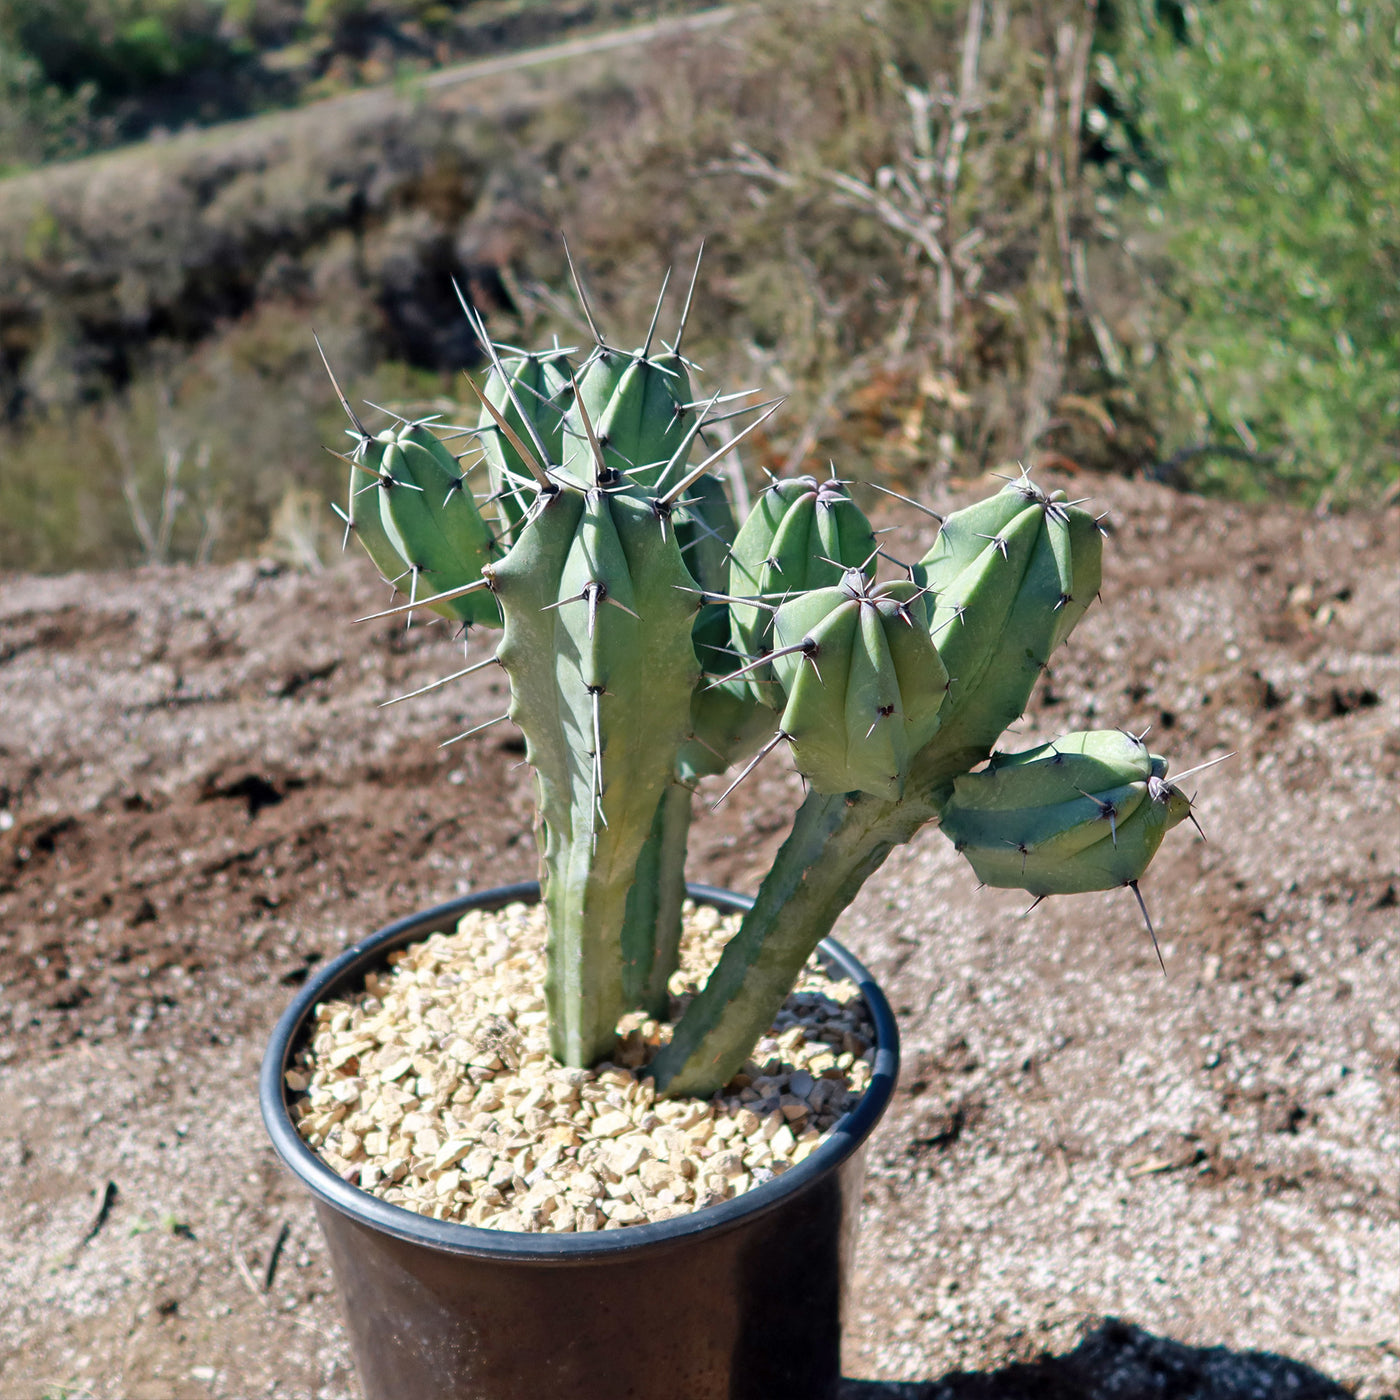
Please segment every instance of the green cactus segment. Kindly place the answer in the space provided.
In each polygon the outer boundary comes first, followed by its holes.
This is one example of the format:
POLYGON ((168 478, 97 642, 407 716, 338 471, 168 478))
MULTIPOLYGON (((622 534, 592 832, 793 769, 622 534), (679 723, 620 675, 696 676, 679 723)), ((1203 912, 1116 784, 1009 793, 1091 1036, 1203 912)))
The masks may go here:
MULTIPOLYGON (((845 492, 844 482, 802 477, 775 481, 762 492, 735 538, 731 552, 727 590, 734 599, 753 598, 772 602, 791 595, 838 585, 849 569, 866 570, 876 547, 869 520, 845 492)), ((773 650, 773 614, 770 608, 742 602, 730 603, 732 645, 745 658, 758 658, 773 650)), ((756 668, 735 684, 772 709, 781 709, 784 701, 768 666, 756 668)))
MULTIPOLYGON (((572 396, 572 369, 566 351, 553 351, 506 358, 489 373, 483 393, 525 447, 535 453, 537 440, 548 460, 539 466, 559 465, 563 455, 563 417, 572 396)), ((534 474, 484 404, 476 427, 484 450, 489 477, 507 539, 513 543, 536 496, 534 474)))
POLYGON ((704 986, 677 1023, 673 1037, 653 1062, 652 1069, 659 1093, 707 1097, 719 1091, 740 1070, 759 1037, 767 1031, 805 963, 845 907, 895 846, 906 841, 936 813, 922 804, 908 801, 896 804, 865 796, 825 795, 809 793, 750 910, 704 986))
POLYGON ((385 489, 383 460, 387 445, 383 440, 365 437, 357 446, 354 460, 379 476, 378 481, 359 468, 351 467, 349 475, 349 495, 346 518, 352 532, 365 549, 378 572, 388 583, 395 584, 411 570, 386 533, 382 520, 380 499, 385 489))
POLYGON ((1088 513, 1073 507, 1060 506, 1064 518, 1064 529, 1051 528, 1050 535, 1061 577, 1062 596, 1058 610, 1058 621, 1051 648, 1056 648, 1067 639, 1098 593, 1100 586, 1104 535, 1098 521, 1088 513))
POLYGON ((853 568, 839 586, 796 595, 778 609, 775 620, 773 669, 786 699, 779 729, 788 737, 795 765, 819 793, 845 793, 859 790, 894 801, 901 797, 912 756, 935 736, 947 689, 947 673, 930 637, 921 591, 911 582, 874 585, 853 568))
POLYGON ((933 547, 916 568, 915 577, 935 592, 932 634, 950 678, 950 692, 933 755, 947 772, 965 771, 985 758, 1004 729, 1021 715, 1036 681, 1057 642, 1062 641, 1098 588, 1099 554, 1097 527, 1079 559, 1075 557, 1075 541, 1085 536, 1076 509, 1051 500, 1029 482, 1012 483, 995 496, 949 517, 933 547))
POLYGON ((568 1065, 586 1065, 608 1053, 618 1016, 627 1008, 626 986, 643 982, 636 970, 626 971, 621 939, 629 888, 690 723, 690 696, 699 672, 690 638, 695 611, 694 587, 671 530, 664 531, 647 503, 622 495, 568 490, 545 498, 504 560, 486 570, 505 617, 505 633, 498 654, 511 683, 511 716, 525 734, 528 760, 536 770, 544 837, 544 895, 550 922, 548 997, 554 1054, 568 1065))
POLYGON ((659 802, 650 834, 636 862, 636 879, 628 895, 622 937, 624 969, 624 999, 629 1007, 640 1007, 656 1019, 665 1020, 668 1010, 668 982, 679 963, 679 949, 682 932, 682 908, 685 897, 685 860, 692 813, 692 791, 674 781, 666 787, 659 802))
POLYGON ((997 755, 984 771, 958 777, 941 826, 985 885, 1023 889, 1036 896, 1115 888, 1142 876, 1167 831, 1189 815, 1190 802, 1166 780, 1166 761, 1129 734, 1111 730, 1075 733, 1018 754, 997 755))
MULTIPOLYGON (((579 399, 603 452, 605 467, 621 474, 635 488, 648 492, 666 489, 668 474, 676 479, 693 438, 694 411, 689 408, 690 386, 684 362, 674 354, 649 355, 643 350, 629 353, 600 345, 589 359, 578 382, 579 399)), ((595 466, 580 408, 574 404, 565 417, 564 468, 577 481, 592 480, 595 466)))
MULTIPOLYGON (((383 444, 379 503, 384 535, 415 576, 409 590, 416 596, 431 596, 477 580, 496 552, 494 539, 457 464, 426 426, 411 423, 398 431, 387 430, 376 439, 383 444)), ((430 606, 442 616, 462 621, 500 625, 500 614, 494 599, 485 589, 430 606)))

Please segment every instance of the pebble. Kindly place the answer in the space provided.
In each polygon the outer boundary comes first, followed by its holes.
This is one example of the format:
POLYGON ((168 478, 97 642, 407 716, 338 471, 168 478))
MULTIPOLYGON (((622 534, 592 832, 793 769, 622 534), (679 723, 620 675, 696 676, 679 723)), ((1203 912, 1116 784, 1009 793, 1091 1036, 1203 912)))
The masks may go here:
MULTIPOLYGON (((666 1219, 730 1199, 805 1159, 870 1080, 874 1032, 858 990, 850 981, 833 981, 810 963, 777 1021, 725 1095, 709 1101, 657 1099, 643 1070, 671 1030, 637 1013, 621 1021, 615 1058, 590 1071, 560 1066, 549 1057, 547 1017, 542 1000, 544 919, 539 906, 512 905, 500 911, 468 913, 452 935, 439 934, 391 956, 389 970, 371 975, 360 998, 320 1005, 309 1048, 286 1073, 299 1133, 339 1175, 381 1198, 433 1217, 508 1231, 586 1232, 666 1219)), ((670 989, 678 999, 693 994, 738 926, 736 917, 688 905, 681 968, 670 989)))

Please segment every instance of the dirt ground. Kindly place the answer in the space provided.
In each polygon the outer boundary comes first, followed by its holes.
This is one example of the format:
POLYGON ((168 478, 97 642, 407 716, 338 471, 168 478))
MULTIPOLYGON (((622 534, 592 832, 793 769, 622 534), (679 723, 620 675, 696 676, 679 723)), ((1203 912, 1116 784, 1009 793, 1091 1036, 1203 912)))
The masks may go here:
MULTIPOLYGON (((1322 1396, 1343 1385, 1365 1400, 1400 1394, 1397 963, 1400 739, 1400 509, 1318 520, 1289 510, 1226 507, 1141 484, 1081 477, 1069 486, 1112 512, 1103 597, 1048 675, 1019 739, 1096 724, 1146 725, 1177 771, 1234 749, 1238 756, 1191 781, 1208 844, 1181 827, 1145 881, 1170 976, 1163 977, 1128 893, 1052 900, 1025 916, 1025 897, 977 889, 970 872, 935 831, 890 857, 837 930, 872 967, 901 1014, 905 1060, 898 1102, 874 1138, 845 1355, 851 1397, 1322 1396)), ((443 750, 440 741, 503 710, 502 684, 488 673, 381 713, 375 703, 446 672, 461 653, 440 626, 348 625, 384 596, 357 558, 314 577, 257 565, 4 580, 0 587, 0 1304, 0 1398, 111 1400, 357 1396, 352 1364, 310 1207, 276 1166, 255 1113, 255 1070, 269 1026, 309 967, 388 919, 466 890, 534 875, 528 775, 508 726, 443 750)), ((751 891, 782 833, 798 784, 773 761, 716 813, 703 806, 693 849, 693 877, 751 891)), ((911 556, 928 522, 900 516, 911 556)))

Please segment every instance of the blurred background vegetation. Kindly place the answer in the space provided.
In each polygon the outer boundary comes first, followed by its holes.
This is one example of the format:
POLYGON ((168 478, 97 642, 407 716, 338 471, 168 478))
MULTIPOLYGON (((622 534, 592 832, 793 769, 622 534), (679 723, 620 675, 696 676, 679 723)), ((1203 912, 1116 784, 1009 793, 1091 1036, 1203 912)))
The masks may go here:
POLYGON ((825 468, 909 488, 1023 461, 1148 475, 1185 489, 1343 509, 1395 497, 1400 476, 1400 12, 1393 0, 1098 0, 768 0, 694 35, 456 88, 418 81, 439 67, 697 5, 481 0, 0 0, 0 567, 50 570, 156 560, 222 558, 268 549, 311 567, 339 542, 322 502, 344 483, 320 444, 337 442, 342 424, 310 338, 314 326, 353 397, 459 416, 476 349, 451 291, 456 277, 503 337, 581 336, 557 231, 580 253, 604 329, 618 340, 642 335, 664 270, 708 249, 689 347, 712 385, 787 394, 788 407, 746 454, 750 468, 825 468))

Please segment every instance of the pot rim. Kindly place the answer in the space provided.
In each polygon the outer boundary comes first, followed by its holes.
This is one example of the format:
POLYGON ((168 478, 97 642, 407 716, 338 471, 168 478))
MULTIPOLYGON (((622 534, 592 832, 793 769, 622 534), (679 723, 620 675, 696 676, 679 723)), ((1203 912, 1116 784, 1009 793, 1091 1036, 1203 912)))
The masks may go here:
MULTIPOLYGON (((825 1141, 802 1162, 735 1198, 663 1221, 584 1233, 514 1232, 437 1220, 383 1200, 341 1178, 303 1142, 290 1117, 284 1075, 303 1039, 303 1025, 317 1004, 345 992, 388 953, 437 931, 450 931, 464 912, 539 900, 538 882, 524 882, 470 893, 391 923, 357 942, 312 974, 277 1022, 260 1068, 259 1097, 263 1120, 279 1158, 319 1201, 366 1225, 407 1242, 448 1253, 552 1265, 582 1264, 623 1253, 668 1248, 698 1234, 730 1229, 765 1213, 843 1164, 872 1132, 892 1098, 899 1062, 898 1029, 889 1003, 867 969, 835 939, 822 939, 817 951, 860 987, 875 1026, 876 1054, 871 1081, 858 1103, 832 1126, 825 1141)), ((707 885, 687 883, 688 897, 728 912, 746 912, 753 898, 707 885)))

